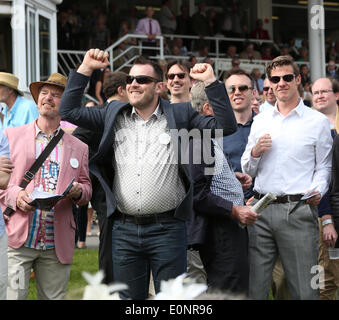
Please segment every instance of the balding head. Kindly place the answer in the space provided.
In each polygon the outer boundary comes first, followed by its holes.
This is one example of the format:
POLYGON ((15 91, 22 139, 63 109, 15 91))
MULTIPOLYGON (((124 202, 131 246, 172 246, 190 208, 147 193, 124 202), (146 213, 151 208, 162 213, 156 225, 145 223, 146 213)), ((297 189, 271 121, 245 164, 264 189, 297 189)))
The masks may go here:
POLYGON ((339 93, 337 92, 335 93, 333 89, 333 81, 327 78, 318 78, 314 83, 312 87, 312 99, 314 108, 319 111, 326 115, 331 114, 335 114, 337 110, 337 104, 336 100, 339 99, 339 93))
POLYGON ((313 105, 315 109, 316 109, 321 112, 324 112, 321 110, 328 109, 335 109, 337 108, 337 104, 338 92, 336 93, 333 92, 333 84, 331 80, 327 78, 320 78, 314 82, 312 86, 313 105))

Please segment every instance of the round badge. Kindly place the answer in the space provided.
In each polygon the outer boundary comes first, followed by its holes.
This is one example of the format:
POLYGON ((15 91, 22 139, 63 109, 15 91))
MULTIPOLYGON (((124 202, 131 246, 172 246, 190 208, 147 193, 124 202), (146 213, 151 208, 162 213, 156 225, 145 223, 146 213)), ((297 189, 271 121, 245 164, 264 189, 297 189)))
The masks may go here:
POLYGON ((75 158, 71 158, 70 161, 71 167, 76 168, 78 168, 79 164, 78 160, 75 158))
POLYGON ((161 133, 163 134, 160 134, 159 138, 159 142, 162 144, 166 145, 170 142, 171 138, 169 134, 165 133, 161 133))

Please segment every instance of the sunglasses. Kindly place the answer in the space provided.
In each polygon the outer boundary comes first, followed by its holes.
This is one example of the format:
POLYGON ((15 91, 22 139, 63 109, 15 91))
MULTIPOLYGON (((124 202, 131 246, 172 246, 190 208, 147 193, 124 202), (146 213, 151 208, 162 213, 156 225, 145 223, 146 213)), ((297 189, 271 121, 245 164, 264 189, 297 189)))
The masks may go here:
POLYGON ((157 79, 150 76, 144 76, 142 75, 138 76, 134 76, 128 75, 126 78, 126 84, 132 84, 132 83, 134 80, 135 79, 138 84, 148 84, 152 82, 154 82, 156 83, 161 81, 157 79))
POLYGON ((178 76, 179 79, 184 79, 186 74, 184 73, 170 73, 172 74, 168 74, 167 77, 168 79, 173 80, 174 80, 175 76, 178 76))
POLYGON ((241 92, 243 93, 248 91, 249 89, 253 89, 252 88, 246 85, 241 85, 237 87, 235 86, 231 86, 227 88, 228 95, 229 94, 233 94, 236 90, 237 89, 241 92))
POLYGON ((263 87, 263 91, 269 91, 270 87, 263 87))
POLYGON ((283 76, 273 76, 268 79, 273 83, 276 84, 280 82, 281 78, 286 82, 291 82, 295 77, 295 75, 293 74, 287 74, 283 76))

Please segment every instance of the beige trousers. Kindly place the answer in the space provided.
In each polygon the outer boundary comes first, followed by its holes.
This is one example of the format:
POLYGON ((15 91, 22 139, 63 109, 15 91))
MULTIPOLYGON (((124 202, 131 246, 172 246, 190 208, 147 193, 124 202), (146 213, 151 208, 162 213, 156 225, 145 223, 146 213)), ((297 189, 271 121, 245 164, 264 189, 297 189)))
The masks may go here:
POLYGON ((187 277, 192 279, 197 283, 207 284, 207 276, 200 256, 199 251, 191 249, 187 250, 187 277))
POLYGON ((8 271, 8 259, 7 255, 8 241, 8 237, 5 230, 5 232, 0 236, 0 300, 6 300, 7 293, 8 271))
POLYGON ((275 300, 291 300, 291 297, 288 288, 287 282, 286 280, 284 271, 280 257, 279 255, 273 270, 272 277, 272 293, 275 300))
POLYGON ((7 294, 8 300, 23 300, 27 299, 31 269, 33 268, 36 280, 37 296, 39 300, 56 300, 63 299, 65 295, 70 274, 71 265, 61 264, 57 258, 54 249, 42 250, 36 250, 22 246, 18 249, 8 248, 8 281, 7 294))
MULTIPOLYGON (((324 288, 320 290, 320 300, 333 300, 336 294, 337 289, 339 289, 339 260, 329 260, 328 246, 324 243, 323 238, 323 230, 320 218, 319 220, 319 258, 318 256, 319 263, 324 269, 324 288)), ((338 292, 336 298, 338 301, 338 292)))

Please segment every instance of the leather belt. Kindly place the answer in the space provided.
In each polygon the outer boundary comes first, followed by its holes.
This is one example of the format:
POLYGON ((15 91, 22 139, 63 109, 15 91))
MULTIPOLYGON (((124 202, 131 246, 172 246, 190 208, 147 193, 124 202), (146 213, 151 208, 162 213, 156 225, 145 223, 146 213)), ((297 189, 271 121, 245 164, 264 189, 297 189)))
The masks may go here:
POLYGON ((138 214, 134 215, 122 213, 120 211, 116 211, 113 215, 113 219, 127 221, 132 222, 138 225, 143 225, 167 221, 173 221, 174 217, 175 210, 171 210, 166 212, 160 213, 141 215, 138 214))
MULTIPOLYGON (((304 196, 301 194, 294 194, 296 195, 291 195, 277 196, 277 199, 272 202, 273 203, 285 203, 298 201, 304 196)), ((254 198, 259 200, 265 196, 265 194, 261 194, 255 191, 254 192, 254 198)))

